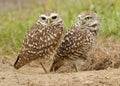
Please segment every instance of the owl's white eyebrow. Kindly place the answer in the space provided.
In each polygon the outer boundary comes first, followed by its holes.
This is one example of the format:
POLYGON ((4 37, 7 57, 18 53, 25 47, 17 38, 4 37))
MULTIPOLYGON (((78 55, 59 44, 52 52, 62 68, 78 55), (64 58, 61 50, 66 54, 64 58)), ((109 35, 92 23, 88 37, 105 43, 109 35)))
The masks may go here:
POLYGON ((86 17, 85 15, 85 19, 87 17, 91 17, 91 15, 87 15, 86 17))
POLYGON ((78 15, 78 17, 81 17, 81 15, 78 15))
POLYGON ((40 17, 48 17, 45 15, 40 15, 40 17))
POLYGON ((54 16, 58 16, 58 14, 54 13, 53 12, 50 16, 50 17, 54 16))

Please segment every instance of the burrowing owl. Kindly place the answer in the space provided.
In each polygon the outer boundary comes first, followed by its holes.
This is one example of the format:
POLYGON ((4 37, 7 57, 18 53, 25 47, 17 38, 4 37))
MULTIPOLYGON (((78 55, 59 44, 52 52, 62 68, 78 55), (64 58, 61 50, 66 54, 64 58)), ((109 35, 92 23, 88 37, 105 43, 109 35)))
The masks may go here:
MULTIPOLYGON (((95 41, 96 37, 99 27, 100 21, 99 17, 96 13, 92 12, 90 12, 86 11, 86 12, 81 13, 78 18, 79 18, 78 22, 69 29, 67 33, 66 33, 64 38, 61 44, 56 52, 58 52, 55 55, 55 59, 52 66, 51 67, 50 71, 55 71, 64 64, 65 61, 69 59, 69 60, 86 59, 86 55, 87 53, 92 47, 95 41)), ((75 67, 76 71, 78 71, 77 67, 75 64, 75 67)))
POLYGON ((36 23, 27 33, 24 38, 21 48, 16 61, 14 65, 15 68, 18 69, 25 65, 25 64, 29 63, 34 60, 40 60, 40 63, 44 69, 45 73, 46 71, 43 65, 42 64, 42 63, 47 61, 53 59, 53 56, 60 43, 64 33, 64 29, 62 19, 59 15, 58 13, 49 11, 47 11, 45 12, 39 16, 39 18, 36 23))

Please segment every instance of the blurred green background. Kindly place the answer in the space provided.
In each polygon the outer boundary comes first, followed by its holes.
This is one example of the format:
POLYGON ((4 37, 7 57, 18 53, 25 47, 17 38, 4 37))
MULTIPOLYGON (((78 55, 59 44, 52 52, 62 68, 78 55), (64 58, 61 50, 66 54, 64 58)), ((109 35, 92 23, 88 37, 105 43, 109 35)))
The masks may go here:
POLYGON ((84 11, 88 10, 97 12, 99 15, 101 19, 101 24, 98 37, 104 39, 108 38, 106 37, 111 37, 111 36, 117 39, 120 39, 120 0, 34 0, 0 0, 0 57, 5 56, 11 56, 11 57, 17 54, 22 42, 22 40, 26 31, 34 24, 41 12, 43 12, 46 10, 54 10, 58 12, 62 17, 64 21, 65 28, 68 29, 70 29, 68 28, 77 21, 78 14, 79 14, 84 11))

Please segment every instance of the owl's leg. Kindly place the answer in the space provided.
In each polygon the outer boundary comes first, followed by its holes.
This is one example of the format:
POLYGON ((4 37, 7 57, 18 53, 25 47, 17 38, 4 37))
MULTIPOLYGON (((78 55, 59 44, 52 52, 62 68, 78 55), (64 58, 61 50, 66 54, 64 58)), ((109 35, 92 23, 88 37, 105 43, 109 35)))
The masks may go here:
POLYGON ((47 73, 47 71, 42 63, 40 62, 41 65, 45 73, 47 73))
POLYGON ((74 61, 73 62, 73 67, 75 68, 76 72, 80 72, 78 71, 83 70, 83 66, 84 67, 86 63, 86 59, 78 59, 74 61))
POLYGON ((73 63, 73 67, 74 67, 76 72, 79 72, 79 69, 75 63, 73 63))
POLYGON ((51 66, 50 71, 51 72, 55 72, 64 64, 64 60, 57 59, 59 60, 54 60, 51 66))
MULTIPOLYGON (((51 67, 52 69, 53 63, 55 61, 52 60, 50 64, 49 71, 50 73, 51 71, 51 67)), ((52 71, 54 71, 53 68, 52 71)))

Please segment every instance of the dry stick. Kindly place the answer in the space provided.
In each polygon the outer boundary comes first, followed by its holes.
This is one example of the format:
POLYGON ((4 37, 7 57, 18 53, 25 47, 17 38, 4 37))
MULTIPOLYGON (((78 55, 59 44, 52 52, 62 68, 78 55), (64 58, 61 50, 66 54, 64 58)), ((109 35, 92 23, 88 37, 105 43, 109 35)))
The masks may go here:
POLYGON ((42 63, 40 63, 45 72, 46 74, 47 72, 47 70, 45 68, 42 63))

